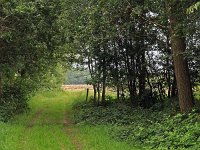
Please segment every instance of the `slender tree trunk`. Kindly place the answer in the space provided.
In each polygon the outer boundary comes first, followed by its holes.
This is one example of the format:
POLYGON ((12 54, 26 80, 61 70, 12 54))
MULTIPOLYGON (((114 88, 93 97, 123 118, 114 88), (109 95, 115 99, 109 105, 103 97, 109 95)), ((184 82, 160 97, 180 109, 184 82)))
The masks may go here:
POLYGON ((165 77, 166 75, 166 80, 168 88, 168 92, 167 95, 169 99, 171 96, 171 85, 172 87, 171 80, 171 75, 169 67, 170 65, 169 60, 170 62, 169 58, 167 58, 166 63, 167 69, 166 70, 165 77))
POLYGON ((177 95, 177 85, 176 81, 175 72, 174 75, 172 85, 171 93, 171 97, 176 97, 177 95))
POLYGON ((120 89, 118 84, 117 86, 117 98, 118 102, 120 99, 120 89))
POLYGON ((133 107, 137 107, 138 106, 138 102, 136 98, 136 93, 135 86, 135 82, 132 80, 130 80, 128 84, 129 91, 130 95, 130 99, 133 107))
POLYGON ((150 91, 149 90, 151 98, 152 99, 148 100, 150 105, 156 104, 155 103, 155 99, 153 97, 153 88, 151 84, 149 74, 147 70, 146 68, 146 70, 147 84, 149 85, 150 91))
MULTIPOLYGON (((116 75, 116 80, 115 83, 116 81, 117 93, 117 99, 119 102, 120 96, 120 87, 119 74, 118 61, 119 61, 118 56, 117 50, 115 48, 115 53, 114 51, 115 56, 117 59, 116 58, 114 62, 115 64, 115 69, 116 73, 115 71, 116 75)), ((115 47, 115 43, 113 46, 115 47)))
MULTIPOLYGON (((106 56, 104 56, 103 59, 103 65, 102 63, 103 70, 102 77, 103 75, 102 88, 102 105, 104 106, 105 105, 105 101, 106 89, 106 75, 107 77, 106 68, 106 57, 105 59, 106 56)), ((106 55, 105 47, 104 49, 103 47, 104 53, 104 55, 106 55)))
MULTIPOLYGON (((90 74, 92 80, 96 79, 95 78, 94 76, 95 72, 94 74, 94 68, 92 64, 93 63, 91 58, 88 56, 88 66, 90 74)), ((95 84, 93 80, 93 84, 92 83, 93 87, 93 98, 95 104, 97 100, 96 98, 97 92, 96 82, 95 84)))
POLYGON ((96 103, 96 99, 97 91, 96 86, 97 85, 93 84, 93 90, 94 94, 93 97, 95 103, 96 103))
POLYGON ((102 103, 103 107, 105 104, 105 100, 106 88, 106 84, 104 79, 102 86, 102 103))
POLYGON ((193 107, 194 106, 194 102, 193 98, 192 91, 189 74, 188 64, 186 59, 183 54, 184 54, 186 48, 185 39, 182 32, 182 27, 180 27, 182 20, 179 19, 181 15, 183 18, 184 14, 182 11, 178 10, 179 7, 180 9, 181 2, 179 1, 174 1, 174 4, 172 4, 171 11, 170 21, 171 29, 171 39, 172 49, 174 64, 175 74, 177 82, 178 93, 180 109, 181 109, 181 112, 186 112, 190 111, 193 107))
POLYGON ((169 99, 171 96, 171 78, 170 73, 171 72, 167 71, 167 77, 168 75, 167 80, 168 90, 168 94, 167 95, 169 99))
POLYGON ((100 84, 98 82, 97 87, 97 94, 98 92, 97 104, 99 107, 100 103, 100 84))
POLYGON ((145 83, 146 73, 145 69, 146 71, 145 60, 145 52, 142 52, 140 62, 139 66, 140 65, 141 65, 140 69, 139 80, 139 96, 142 96, 144 94, 145 90, 145 83))
MULTIPOLYGON (((168 88, 168 94, 167 95, 169 99, 171 96, 172 85, 171 80, 170 63, 172 60, 168 57, 167 56, 166 64, 167 68, 166 71, 167 69, 166 73, 166 77, 168 88)), ((166 38, 167 36, 166 43, 166 49, 167 55, 170 56, 171 55, 170 42, 169 32, 167 32, 166 38)))
POLYGON ((102 103, 103 107, 105 105, 105 101, 106 87, 106 80, 105 71, 103 71, 103 76, 102 89, 102 103))
POLYGON ((147 70, 146 68, 146 70, 147 82, 149 86, 151 92, 152 94, 153 88, 151 84, 149 74, 147 70))
POLYGON ((2 76, 0 71, 0 99, 1 99, 3 94, 2 83, 2 76))
POLYGON ((135 86, 136 81, 135 68, 135 64, 134 60, 135 56, 134 54, 130 54, 133 49, 132 44, 130 45, 129 46, 128 41, 129 40, 125 39, 125 46, 126 48, 125 59, 126 57, 125 62, 127 73, 128 83, 128 87, 130 95, 130 100, 133 106, 133 107, 137 107, 138 103, 135 97, 136 95, 136 84, 135 86))
POLYGON ((89 88, 87 88, 86 91, 86 103, 88 100, 89 92, 89 88))
MULTIPOLYGON (((144 93, 145 91, 145 87, 146 71, 145 55, 145 49, 146 51, 145 44, 145 37, 144 39, 145 33, 145 22, 143 18, 140 18, 140 22, 139 25, 140 31, 139 31, 141 36, 139 40, 139 44, 140 43, 138 46, 139 50, 139 69, 140 67, 139 72, 139 94, 140 98, 144 93)), ((145 14, 144 10, 143 9, 142 14, 142 16, 145 17, 144 13, 145 14)), ((144 1, 142 0, 141 2, 142 6, 144 5, 144 1)), ((144 103, 143 101, 142 103, 144 103)))

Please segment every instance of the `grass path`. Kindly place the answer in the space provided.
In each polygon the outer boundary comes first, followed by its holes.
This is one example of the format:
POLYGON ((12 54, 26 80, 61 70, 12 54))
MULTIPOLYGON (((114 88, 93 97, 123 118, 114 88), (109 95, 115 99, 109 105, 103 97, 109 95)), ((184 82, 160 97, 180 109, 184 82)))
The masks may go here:
POLYGON ((31 110, 27 113, 17 116, 11 121, 8 123, 0 123, 0 150, 123 150, 128 150, 135 149, 124 143, 118 142, 109 138, 105 127, 101 126, 95 127, 85 126, 77 126, 73 124, 72 120, 71 109, 74 102, 84 98, 83 92, 75 92, 71 91, 69 92, 44 92, 34 97, 30 102, 31 110))

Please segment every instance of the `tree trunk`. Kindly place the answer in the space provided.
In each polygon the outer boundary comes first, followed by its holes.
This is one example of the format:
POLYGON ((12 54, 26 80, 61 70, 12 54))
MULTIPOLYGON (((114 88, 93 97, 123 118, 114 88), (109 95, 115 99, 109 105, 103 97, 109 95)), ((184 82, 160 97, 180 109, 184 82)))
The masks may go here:
POLYGON ((106 88, 106 84, 104 79, 102 86, 102 103, 103 107, 105 104, 105 100, 106 88))
POLYGON ((128 84, 129 94, 130 92, 130 100, 133 107, 137 107, 138 106, 138 102, 136 98, 136 93, 135 86, 135 82, 131 80, 130 80, 128 84))
POLYGON ((120 89, 118 84, 117 86, 117 98, 118 102, 120 99, 120 89))
POLYGON ((167 71, 167 77, 168 75, 167 80, 168 90, 168 94, 167 95, 169 99, 171 96, 171 78, 170 73, 171 72, 167 71))
POLYGON ((171 93, 171 97, 176 97, 177 95, 177 86, 175 74, 174 75, 172 85, 171 93))
POLYGON ((97 87, 97 94, 98 92, 97 104, 99 107, 100 103, 100 86, 98 82, 97 87))
POLYGON ((139 77, 139 95, 140 97, 144 94, 145 90, 145 85, 146 73, 145 58, 145 52, 143 51, 141 55, 140 62, 139 66, 140 65, 141 65, 140 69, 139 72, 140 70, 139 77))
MULTIPOLYGON (((171 97, 171 93, 172 87, 171 80, 170 63, 172 60, 168 57, 167 56, 166 65, 167 66, 166 73, 166 78, 168 89, 168 94, 167 95, 169 99, 171 97)), ((166 52, 169 57, 171 54, 170 41, 169 32, 167 32, 166 37, 167 38, 166 41, 166 52)))
MULTIPOLYGON (((119 102, 120 98, 120 81, 119 77, 120 79, 119 74, 118 63, 119 59, 116 59, 114 63, 115 63, 115 74, 116 72, 115 76, 115 80, 117 81, 115 81, 117 92, 117 99, 119 102)), ((116 51, 115 54, 116 57, 118 55, 116 51)))
POLYGON ((88 87, 86 90, 86 103, 88 101, 89 89, 88 87))
POLYGON ((2 80, 1 71, 0 74, 0 98, 1 100, 3 93, 2 84, 2 80))
POLYGON ((106 87, 106 75, 107 77, 106 68, 106 60, 105 56, 106 58, 106 53, 105 48, 103 48, 104 52, 103 63, 102 61, 103 65, 102 63, 103 70, 102 77, 103 75, 102 84, 102 105, 104 106, 105 105, 105 101, 106 87))
POLYGON ((94 101, 96 104, 96 99, 97 91, 96 86, 97 85, 93 84, 94 95, 93 96, 94 101))
MULTIPOLYGON (((143 18, 140 18, 139 27, 140 32, 139 30, 139 32, 141 36, 138 40, 139 44, 138 46, 139 54, 139 64, 138 62, 139 68, 139 95, 141 98, 143 94, 144 96, 145 89, 146 75, 146 71, 145 54, 146 47, 145 44, 145 37, 144 39, 145 33, 145 22, 143 18)), ((145 18, 145 12, 143 9, 142 12, 141 16, 145 18)), ((142 6, 144 6, 144 0, 142 0, 141 3, 142 6)), ((143 102, 141 103, 144 103, 144 100, 142 100, 143 102)))
POLYGON ((171 8, 170 24, 171 26, 171 39, 172 49, 174 64, 175 74, 177 83, 179 102, 181 112, 186 112, 190 111, 193 107, 194 106, 194 102, 193 98, 192 91, 189 74, 188 64, 186 59, 183 54, 184 54, 186 47, 185 43, 185 39, 182 32, 182 27, 180 27, 180 25, 182 22, 183 21, 179 19, 181 15, 183 18, 184 13, 181 11, 177 9, 181 7, 180 6, 181 2, 177 1, 175 1, 171 8))
POLYGON ((103 76, 102 89, 102 103, 103 107, 105 105, 105 101, 106 87, 106 78, 105 71, 107 71, 103 69, 103 76))

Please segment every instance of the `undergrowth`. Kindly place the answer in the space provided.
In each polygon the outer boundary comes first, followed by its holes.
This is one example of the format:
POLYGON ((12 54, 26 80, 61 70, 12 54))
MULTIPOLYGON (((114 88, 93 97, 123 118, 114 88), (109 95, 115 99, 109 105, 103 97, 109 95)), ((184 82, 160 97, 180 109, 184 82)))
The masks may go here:
POLYGON ((0 121, 6 122, 14 116, 14 115, 25 112, 27 109, 28 111, 28 94, 27 96, 26 91, 23 86, 17 85, 19 86, 5 86, 3 89, 3 93, 1 98, 0 96, 0 121))
POLYGON ((105 125, 113 126, 109 130, 110 134, 114 138, 121 141, 125 141, 136 146, 140 145, 141 146, 147 149, 190 149, 195 150, 200 149, 200 116, 195 110, 188 114, 182 114, 178 113, 174 114, 174 113, 169 107, 161 110, 155 106, 149 109, 145 109, 139 108, 135 109, 131 108, 128 104, 124 103, 116 102, 111 103, 105 107, 101 106, 97 107, 92 104, 94 103, 82 103, 75 104, 74 109, 74 118, 76 124, 105 125))

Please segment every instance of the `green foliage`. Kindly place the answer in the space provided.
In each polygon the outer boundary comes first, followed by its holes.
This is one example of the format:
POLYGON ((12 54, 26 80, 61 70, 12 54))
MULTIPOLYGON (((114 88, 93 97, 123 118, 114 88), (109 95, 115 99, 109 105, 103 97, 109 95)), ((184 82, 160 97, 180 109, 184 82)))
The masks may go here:
POLYGON ((94 107, 94 105, 90 103, 79 103, 74 107, 75 115, 75 122, 79 124, 104 125, 113 125, 110 129, 110 133, 112 137, 118 140, 124 140, 131 144, 136 145, 142 145, 148 149, 192 149, 196 150, 200 148, 200 118, 199 114, 194 111, 188 114, 179 114, 179 113, 175 115, 171 114, 169 108, 164 111, 156 111, 155 108, 145 109, 134 109, 126 104, 122 103, 113 103, 106 107, 94 107))
POLYGON ((193 5, 188 8, 187 11, 188 14, 195 12, 194 11, 199 9, 200 7, 200 1, 198 2, 197 2, 193 5))
MULTIPOLYGON (((194 92, 194 95, 197 101, 200 101, 200 92, 198 88, 198 91, 194 92)), ((199 88, 199 87, 198 87, 199 88)))
POLYGON ((41 82, 40 85, 40 89, 47 89, 51 90, 56 89, 60 89, 61 85, 64 83, 65 79, 66 69, 67 71, 66 67, 62 66, 61 64, 57 64, 57 66, 55 66, 54 70, 50 70, 45 73, 44 78, 41 82))
POLYGON ((13 116, 17 114, 25 111, 28 107, 27 100, 28 102, 28 96, 27 92, 26 87, 21 84, 16 84, 18 85, 9 86, 5 86, 3 89, 3 94, 0 100, 0 121, 7 121, 13 116))
POLYGON ((20 112, 27 107, 26 102, 30 94, 34 93, 37 90, 44 86, 48 88, 60 86, 63 82, 64 78, 63 73, 64 72, 63 67, 67 65, 62 61, 65 61, 65 49, 62 47, 65 40, 63 38, 63 32, 61 26, 59 17, 63 8, 61 0, 57 0, 49 1, 45 0, 35 1, 27 1, 22 0, 18 1, 1 1, 0 6, 0 41, 1 45, 0 56, 0 98, 1 110, 0 117, 6 120, 16 113, 20 112))

